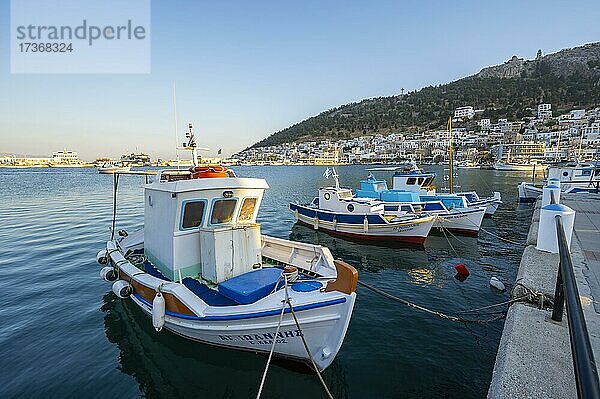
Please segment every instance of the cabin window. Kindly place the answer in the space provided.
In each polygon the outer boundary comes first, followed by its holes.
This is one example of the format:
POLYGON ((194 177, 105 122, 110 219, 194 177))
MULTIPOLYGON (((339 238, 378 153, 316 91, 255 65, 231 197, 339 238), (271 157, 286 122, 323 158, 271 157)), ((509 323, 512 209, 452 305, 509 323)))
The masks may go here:
POLYGON ((245 198, 241 206, 240 212, 238 217, 238 221, 244 222, 245 221, 251 221, 253 218, 256 205, 257 201, 257 198, 245 198))
POLYGON ((349 204, 347 205, 347 209, 349 212, 353 212, 355 208, 353 204, 349 204))
POLYGON ((564 171, 566 172, 563 172, 563 176, 566 176, 564 177, 568 176, 568 172, 564 171))
POLYGON ((211 224, 222 224, 231 222, 233 218, 233 214, 237 203, 237 199, 219 199, 214 202, 213 205, 211 217, 211 224))
POLYGON ((424 178, 418 178, 418 184, 421 185, 422 185, 424 178))
POLYGON ((582 174, 580 175, 585 176, 591 176, 591 170, 582 170, 582 174))
POLYGON ((350 190, 340 190, 338 193, 339 198, 344 199, 348 199, 352 198, 352 194, 350 190))
POLYGON ((386 184, 387 183, 377 183, 376 186, 376 191, 385 191, 387 189, 386 184))
POLYGON ((433 178, 429 177, 425 180, 425 181, 424 185, 427 186, 431 185, 433 178))
POLYGON ((181 227, 184 229, 198 227, 202 224, 204 212, 206 201, 189 201, 184 204, 184 208, 181 227))
POLYGON ((406 184, 409 185, 414 185, 416 181, 416 178, 412 177, 410 177, 409 179, 408 177, 406 184))

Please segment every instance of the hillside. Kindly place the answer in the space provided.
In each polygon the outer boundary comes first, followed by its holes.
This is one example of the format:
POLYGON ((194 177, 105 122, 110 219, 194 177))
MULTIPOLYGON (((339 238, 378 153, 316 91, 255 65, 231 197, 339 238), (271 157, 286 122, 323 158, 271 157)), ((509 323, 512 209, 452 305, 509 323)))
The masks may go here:
POLYGON ((368 99, 329 110, 273 134, 252 147, 260 147, 296 141, 297 142, 325 139, 342 139, 367 134, 385 133, 395 130, 423 130, 443 128, 447 119, 457 107, 468 105, 485 110, 480 117, 493 119, 504 118, 516 120, 533 115, 532 111, 539 102, 551 103, 555 114, 575 108, 594 108, 600 106, 600 43, 593 43, 543 56, 540 51, 534 60, 526 60, 514 56, 504 64, 483 69, 477 74, 446 84, 428 87, 402 95, 368 99))

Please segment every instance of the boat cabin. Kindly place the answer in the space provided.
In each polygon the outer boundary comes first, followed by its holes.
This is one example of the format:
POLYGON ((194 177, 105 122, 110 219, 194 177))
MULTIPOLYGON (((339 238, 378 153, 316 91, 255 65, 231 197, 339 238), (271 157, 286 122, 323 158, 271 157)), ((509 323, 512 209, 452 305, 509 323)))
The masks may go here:
POLYGON ((144 187, 145 204, 144 213, 144 253, 164 276, 172 280, 180 280, 187 277, 198 278, 216 284, 235 276, 245 273, 261 266, 261 241, 260 226, 256 222, 257 213, 265 190, 269 188, 265 180, 252 178, 238 178, 231 174, 226 177, 206 178, 195 178, 192 172, 186 170, 160 171, 157 179, 144 187))
POLYGON ((568 183, 579 182, 583 183, 600 181, 600 167, 592 163, 570 163, 561 166, 551 167, 548 170, 548 179, 557 179, 562 183, 568 183))
POLYGON ((366 179, 360 181, 360 189, 356 191, 356 197, 365 198, 372 198, 386 202, 420 202, 420 198, 419 194, 413 191, 403 190, 389 190, 386 181, 376 179, 372 176, 370 176, 366 179))
POLYGON ((437 174, 433 172, 423 172, 417 169, 414 169, 408 172, 403 169, 396 171, 392 177, 393 187, 394 190, 402 190, 411 191, 423 195, 435 195, 435 188, 432 184, 437 174))
POLYGON ((328 187, 319 189, 319 197, 314 199, 313 204, 317 206, 321 210, 345 214, 356 214, 379 213, 383 213, 384 209, 384 206, 381 202, 371 198, 354 198, 353 194, 351 189, 331 187, 328 187))

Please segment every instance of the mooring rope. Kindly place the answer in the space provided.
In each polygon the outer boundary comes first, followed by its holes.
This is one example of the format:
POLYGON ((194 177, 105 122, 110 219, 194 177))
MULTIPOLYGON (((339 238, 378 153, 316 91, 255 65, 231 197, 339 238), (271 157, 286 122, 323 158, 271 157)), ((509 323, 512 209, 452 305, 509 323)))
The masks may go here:
POLYGON ((288 289, 288 282, 287 275, 282 273, 284 280, 284 290, 285 298, 282 306, 279 320, 276 331, 263 374, 256 399, 260 399, 274 350, 275 346, 282 322, 286 305, 290 306, 289 307, 305 349, 315 371, 327 395, 330 399, 334 399, 315 363, 307 343, 291 302, 289 298, 288 289))
POLYGON ((298 329, 304 346, 308 356, 317 375, 327 395, 330 399, 334 399, 324 380, 318 368, 315 363, 311 353, 308 345, 305 339, 304 334, 302 330, 294 310, 293 306, 289 300, 287 288, 287 283, 285 289, 286 300, 290 307, 291 313, 298 329))
POLYGON ((380 289, 358 280, 357 283, 362 286, 376 293, 401 303, 410 307, 439 317, 445 319, 456 322, 463 323, 476 323, 483 324, 493 322, 501 319, 505 317, 504 314, 490 319, 478 320, 465 319, 461 317, 448 315, 438 311, 432 310, 422 306, 398 297, 380 289))
POLYGON ((268 370, 271 361, 275 346, 282 322, 285 309, 288 300, 283 300, 283 302, 277 327, 271 347, 265 368, 262 377, 258 392, 256 398, 259 399, 262 393, 268 370))

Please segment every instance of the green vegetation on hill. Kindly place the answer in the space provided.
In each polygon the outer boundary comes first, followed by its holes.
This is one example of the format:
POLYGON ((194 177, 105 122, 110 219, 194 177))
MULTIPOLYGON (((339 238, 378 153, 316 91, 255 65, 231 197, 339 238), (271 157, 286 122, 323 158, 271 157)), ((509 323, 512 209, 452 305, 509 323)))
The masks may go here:
POLYGON ((486 68, 476 75, 438 86, 430 86, 404 95, 369 99, 332 109, 282 130, 257 143, 252 147, 261 147, 285 143, 327 139, 334 140, 395 131, 421 131, 445 127, 448 116, 452 115, 455 108, 470 105, 477 109, 485 109, 480 118, 519 120, 534 115, 537 103, 551 103, 555 115, 576 108, 594 108, 600 106, 600 44, 597 43, 566 50, 530 61, 524 61, 515 57, 503 65, 486 68))

